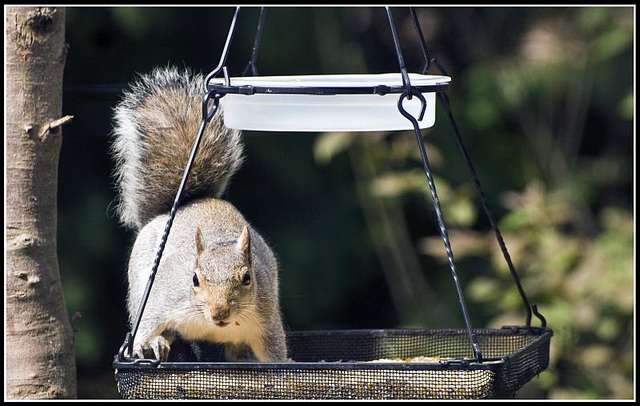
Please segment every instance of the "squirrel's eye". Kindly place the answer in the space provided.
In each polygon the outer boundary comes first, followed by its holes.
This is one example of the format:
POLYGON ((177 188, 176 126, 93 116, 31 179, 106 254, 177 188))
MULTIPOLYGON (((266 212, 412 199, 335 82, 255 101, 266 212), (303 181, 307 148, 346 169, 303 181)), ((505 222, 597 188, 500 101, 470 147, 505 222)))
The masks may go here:
POLYGON ((249 271, 247 270, 244 275, 242 280, 242 284, 245 285, 249 285, 251 281, 251 276, 249 271))
POLYGON ((199 281, 196 273, 194 273, 193 278, 193 283, 195 287, 198 287, 199 285, 199 281))

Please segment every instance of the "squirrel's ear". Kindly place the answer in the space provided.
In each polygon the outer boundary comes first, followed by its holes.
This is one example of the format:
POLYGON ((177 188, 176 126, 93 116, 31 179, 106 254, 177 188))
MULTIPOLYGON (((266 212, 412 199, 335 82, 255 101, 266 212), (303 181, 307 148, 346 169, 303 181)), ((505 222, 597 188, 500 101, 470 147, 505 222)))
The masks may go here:
POLYGON ((197 253, 198 255, 202 253, 204 250, 204 245, 202 240, 202 236, 201 229, 198 227, 196 227, 196 239, 195 237, 197 253))
POLYGON ((246 260, 250 265, 251 262, 251 250, 250 245, 251 247, 249 227, 246 224, 243 229, 242 233, 237 243, 237 247, 244 256, 246 260))

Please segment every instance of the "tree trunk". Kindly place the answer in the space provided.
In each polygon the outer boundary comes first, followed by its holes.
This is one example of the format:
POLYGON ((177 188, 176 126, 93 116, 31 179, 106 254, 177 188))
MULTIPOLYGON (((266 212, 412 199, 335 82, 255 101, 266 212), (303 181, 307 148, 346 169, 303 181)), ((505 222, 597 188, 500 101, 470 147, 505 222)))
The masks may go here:
POLYGON ((5 11, 6 21, 6 131, 6 258, 5 271, 6 293, 6 395, 8 399, 41 398, 76 398, 76 375, 73 333, 64 302, 56 252, 57 224, 57 178, 59 153, 62 142, 60 128, 70 117, 60 119, 62 108, 62 81, 67 48, 64 39, 64 9, 43 7, 7 7, 5 11))

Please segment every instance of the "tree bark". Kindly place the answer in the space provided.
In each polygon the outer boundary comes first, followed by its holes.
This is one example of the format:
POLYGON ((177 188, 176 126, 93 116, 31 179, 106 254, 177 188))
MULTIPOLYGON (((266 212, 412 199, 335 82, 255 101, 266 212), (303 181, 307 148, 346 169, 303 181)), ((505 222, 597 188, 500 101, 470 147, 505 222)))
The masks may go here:
POLYGON ((63 8, 36 7, 6 7, 6 123, 6 258, 5 271, 6 293, 6 395, 8 399, 61 398, 76 398, 76 374, 73 332, 65 306, 57 259, 57 186, 58 162, 62 139, 60 128, 70 117, 61 118, 62 106, 62 81, 67 49, 64 39, 65 17, 63 8))

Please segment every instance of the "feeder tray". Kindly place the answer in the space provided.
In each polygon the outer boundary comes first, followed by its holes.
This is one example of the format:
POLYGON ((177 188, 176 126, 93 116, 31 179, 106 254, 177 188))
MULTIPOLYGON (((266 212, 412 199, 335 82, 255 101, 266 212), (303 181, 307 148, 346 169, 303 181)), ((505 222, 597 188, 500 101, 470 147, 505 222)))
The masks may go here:
POLYGON ((120 393, 125 398, 170 399, 202 398, 215 399, 465 399, 510 397, 533 377, 548 367, 550 338, 554 334, 546 325, 546 320, 527 299, 454 120, 445 91, 451 80, 434 58, 429 58, 415 11, 409 7, 426 63, 424 73, 434 63, 442 75, 407 74, 390 10, 386 7, 400 66, 400 74, 360 75, 277 76, 258 77, 255 62, 265 11, 262 7, 252 58, 245 71, 250 68, 255 77, 230 78, 224 66, 238 13, 237 7, 219 65, 205 78, 202 122, 165 228, 137 316, 113 363, 120 393), (130 358, 134 338, 162 256, 163 249, 206 124, 213 118, 220 106, 226 127, 244 130, 277 131, 341 131, 414 130, 438 223, 465 323, 465 329, 432 330, 418 329, 311 331, 287 333, 288 354, 292 362, 223 362, 223 346, 207 343, 173 342, 168 361, 130 358), (434 125, 436 96, 445 108, 459 147, 470 171, 487 215, 527 312, 526 325, 505 327, 501 329, 474 329, 471 324, 425 147, 420 129, 434 125), (531 327, 532 313, 541 321, 541 327, 531 327), (222 70, 224 78, 214 78, 222 70))
MULTIPOLYGON (((231 78, 228 86, 225 79, 212 79, 208 88, 226 96, 220 99, 225 127, 241 130, 276 131, 384 131, 411 130, 414 126, 397 110, 398 96, 405 90, 400 72, 374 75, 322 75, 249 77, 231 78)), ((418 126, 422 129, 433 126, 435 121, 436 92, 446 90, 451 77, 436 75, 423 75, 412 73, 407 75, 413 88, 421 93, 427 103, 418 126)), ((404 108, 414 116, 420 115, 421 101, 417 98, 404 101, 404 108)))
POLYGON ((467 330, 434 330, 412 329, 316 331, 289 332, 287 338, 292 363, 234 363, 222 362, 222 346, 202 343, 173 343, 169 361, 156 365, 139 361, 114 363, 120 394, 129 399, 338 399, 469 399, 510 397, 529 380, 548 366, 551 330, 544 328, 505 327, 501 329, 480 329, 475 331, 486 357, 481 363, 472 359, 467 330), (431 362, 394 362, 424 356, 436 358, 431 362))

